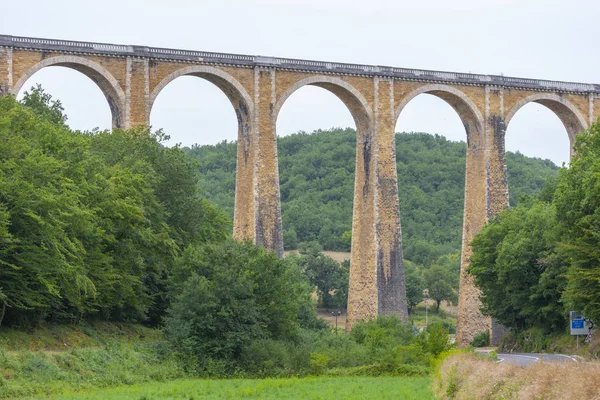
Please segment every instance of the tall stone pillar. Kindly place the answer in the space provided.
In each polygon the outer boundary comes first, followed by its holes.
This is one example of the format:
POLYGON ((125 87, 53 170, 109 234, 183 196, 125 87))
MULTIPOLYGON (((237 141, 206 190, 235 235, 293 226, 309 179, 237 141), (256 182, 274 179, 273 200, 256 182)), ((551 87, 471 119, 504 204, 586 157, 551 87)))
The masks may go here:
POLYGON ((347 329, 351 329, 352 325, 358 321, 372 319, 378 315, 380 304, 377 287, 377 252, 375 238, 375 225, 376 169, 377 165, 375 156, 377 144, 374 132, 373 121, 366 117, 359 119, 355 118, 357 129, 356 158, 352 232, 351 259, 349 287, 347 329))
POLYGON ((255 198, 254 202, 255 210, 255 243, 273 251, 279 256, 283 257, 283 240, 280 201, 276 128, 273 112, 275 100, 275 69, 257 67, 255 70, 254 127, 256 159, 255 178, 255 198))
POLYGON ((237 99, 232 97, 234 92, 229 90, 229 95, 236 112, 238 123, 237 157, 236 164, 236 180, 235 199, 233 229, 233 238, 238 241, 254 240, 255 236, 255 185, 256 179, 255 175, 257 167, 256 158, 256 146, 257 142, 254 132, 255 128, 254 108, 247 105, 241 98, 237 99))
POLYGON ((459 309, 457 329, 457 342, 462 345, 469 344, 477 333, 489 331, 490 325, 490 318, 481 313, 480 290, 474 285, 473 278, 467 271, 472 253, 470 242, 487 221, 487 205, 488 197, 486 171, 486 144, 483 126, 477 123, 469 123, 464 121, 467 135, 466 172, 462 247, 461 258, 461 269, 459 299, 459 309))
POLYGON ((113 127, 118 127, 127 129, 138 126, 149 126, 150 111, 149 106, 149 60, 145 58, 131 57, 127 57, 126 69, 125 108, 125 121, 115 121, 113 118, 113 127))
POLYGON ((347 329, 358 321, 372 319, 380 315, 397 315, 404 321, 408 320, 402 249, 394 132, 395 128, 395 120, 393 80, 376 78, 373 82, 374 100, 374 111, 372 117, 355 118, 357 125, 357 141, 351 262, 347 329))
MULTIPOLYGON (((489 85, 486 89, 486 122, 485 120, 487 164, 486 170, 488 198, 487 216, 488 220, 494 217, 509 206, 509 196, 507 171, 505 149, 505 133, 506 129, 504 113, 504 93, 502 88, 490 88, 489 85)), ((505 334, 508 333, 508 329, 493 318, 490 322, 490 340, 493 345, 497 345, 505 334)))
POLYGON ((377 145, 376 154, 375 209, 376 261, 377 267, 378 311, 380 315, 398 315, 402 321, 408 322, 408 316, 404 269, 398 191, 395 140, 395 128, 394 89, 393 80, 375 78, 375 106, 374 121, 377 145))
POLYGON ((13 52, 12 48, 8 47, 0 47, 0 96, 10 93, 13 85, 13 80, 12 65, 13 57, 12 59, 13 52))
POLYGON ((493 343, 497 343, 506 330, 502 325, 481 313, 480 290, 473 284, 473 278, 467 271, 472 253, 470 244, 474 237, 490 218, 494 217, 508 206, 508 190, 505 151, 505 133, 503 89, 485 87, 485 113, 483 125, 480 129, 467 129, 467 159, 462 253, 461 260, 461 277, 459 299, 459 314, 457 332, 457 342, 462 345, 469 344, 478 332, 489 332, 493 343))
POLYGON ((487 101, 485 122, 487 163, 486 172, 487 179, 488 201, 487 218, 492 218, 508 207, 509 202, 508 182, 505 149, 505 133, 506 129, 504 115, 504 94, 502 88, 494 88, 492 89, 488 86, 486 90, 487 101))
MULTIPOLYGON (((597 96, 593 93, 589 93, 588 96, 588 109, 589 125, 593 124, 600 116, 600 109, 598 109, 600 105, 595 101, 596 97, 597 96)), ((572 150, 572 145, 571 148, 572 150)))

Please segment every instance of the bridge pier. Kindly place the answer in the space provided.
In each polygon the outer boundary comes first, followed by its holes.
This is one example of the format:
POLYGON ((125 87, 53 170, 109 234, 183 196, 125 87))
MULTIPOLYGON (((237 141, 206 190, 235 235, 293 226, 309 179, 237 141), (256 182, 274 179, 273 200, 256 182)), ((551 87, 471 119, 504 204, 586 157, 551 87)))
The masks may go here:
POLYGON ((461 258, 461 269, 459 295, 459 309, 457 327, 457 342, 461 344, 469 343, 477 332, 489 330, 489 317, 484 316, 481 312, 480 291, 474 284, 472 276, 467 272, 472 252, 471 241, 487 221, 487 202, 486 157, 485 138, 481 125, 471 127, 467 131, 467 141, 465 187, 462 245, 461 258))
POLYGON ((481 305, 480 292, 473 282, 473 278, 468 272, 472 251, 470 243, 486 222, 508 207, 508 191, 505 149, 504 94, 501 88, 492 88, 485 86, 485 105, 483 127, 483 135, 479 135, 476 139, 468 135, 463 239, 461 259, 461 276, 459 296, 459 313, 457 331, 457 342, 462 345, 468 345, 478 332, 489 332, 492 339, 497 343, 505 329, 498 323, 480 311, 481 305))
MULTIPOLYGON (((150 119, 149 88, 150 82, 149 59, 134 57, 127 57, 126 64, 125 97, 125 120, 120 126, 126 129, 138 126, 150 126, 150 119)), ((113 126, 117 127, 113 122, 113 126)))
POLYGON ((376 151, 375 212, 375 232, 378 302, 378 315, 397 315, 403 322, 408 322, 408 315, 403 258, 396 159, 395 130, 396 120, 395 116, 394 83, 391 79, 374 78, 375 107, 374 119, 377 147, 376 151))
POLYGON ((254 100, 255 106, 255 130, 256 142, 255 195, 255 225, 254 240, 256 244, 262 246, 275 252, 279 257, 283 257, 283 237, 281 215, 277 146, 276 123, 273 113, 275 102, 275 70, 268 68, 256 68, 254 72, 255 82, 254 100))
POLYGON ((13 56, 13 52, 12 48, 8 47, 0 47, 0 69, 7 71, 4 73, 0 73, 0 95, 8 94, 13 85, 13 73, 12 68, 13 56))

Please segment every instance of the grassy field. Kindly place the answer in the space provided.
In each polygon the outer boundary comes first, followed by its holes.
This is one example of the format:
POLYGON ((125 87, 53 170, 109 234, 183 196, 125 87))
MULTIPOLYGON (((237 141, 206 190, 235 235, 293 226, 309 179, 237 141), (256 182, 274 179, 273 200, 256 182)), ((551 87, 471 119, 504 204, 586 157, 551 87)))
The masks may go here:
POLYGON ((434 398, 430 389, 431 382, 429 378, 407 378, 389 377, 369 378, 365 377, 335 378, 320 377, 313 378, 268 379, 258 380, 180 380, 163 383, 155 383, 141 384, 92 392, 57 396, 51 399, 72 400, 91 400, 108 399, 117 400, 200 399, 233 399, 244 398, 267 399, 333 399, 337 398, 352 399, 402 399, 407 400, 414 399, 425 400, 434 398))
POLYGON ((185 377, 184 372, 173 355, 160 355, 155 351, 156 343, 162 336, 158 330, 152 330, 138 325, 110 323, 87 323, 79 325, 46 325, 35 329, 24 331, 5 328, 0 328, 0 399, 9 398, 41 398, 45 394, 79 390, 86 390, 152 381, 161 381, 185 377))

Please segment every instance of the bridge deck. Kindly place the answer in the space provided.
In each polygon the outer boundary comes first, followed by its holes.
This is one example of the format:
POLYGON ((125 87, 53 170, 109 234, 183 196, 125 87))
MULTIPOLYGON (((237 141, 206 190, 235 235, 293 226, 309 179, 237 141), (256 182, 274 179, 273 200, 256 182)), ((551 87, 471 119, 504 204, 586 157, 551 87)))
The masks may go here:
POLYGON ((116 56, 131 56, 155 59, 174 60, 188 62, 198 62, 210 64, 225 64, 252 67, 256 66, 273 67, 280 69, 315 71, 327 74, 339 74, 389 77, 397 79, 430 82, 439 82, 481 86, 488 85, 546 91, 578 93, 593 93, 600 94, 600 84, 594 84, 533 79, 502 76, 415 69, 307 60, 235 54, 138 46, 50 39, 0 35, 0 46, 15 48, 116 56))

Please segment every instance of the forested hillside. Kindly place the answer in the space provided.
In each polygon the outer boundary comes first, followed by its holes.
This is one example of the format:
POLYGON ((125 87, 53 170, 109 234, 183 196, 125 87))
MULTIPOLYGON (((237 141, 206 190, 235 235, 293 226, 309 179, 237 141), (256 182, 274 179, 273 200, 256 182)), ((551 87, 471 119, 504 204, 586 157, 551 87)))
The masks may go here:
MULTIPOLYGON (((327 250, 349 251, 350 247, 355 158, 355 130, 349 129, 317 130, 311 134, 301 133, 279 138, 278 143, 284 240, 286 249, 295 249, 300 242, 317 241, 327 250)), ((459 251, 461 242, 465 165, 465 143, 451 142, 441 136, 422 133, 396 134, 396 143, 400 202, 405 258, 426 266, 443 254, 459 251)), ((202 195, 233 217, 236 142, 224 142, 213 146, 200 146, 185 150, 200 162, 200 186, 202 195)), ((510 199, 513 206, 520 194, 533 194, 540 190, 546 178, 557 175, 558 167, 548 160, 528 158, 518 153, 507 153, 510 199)))

